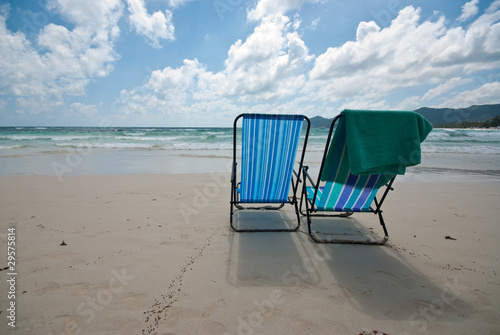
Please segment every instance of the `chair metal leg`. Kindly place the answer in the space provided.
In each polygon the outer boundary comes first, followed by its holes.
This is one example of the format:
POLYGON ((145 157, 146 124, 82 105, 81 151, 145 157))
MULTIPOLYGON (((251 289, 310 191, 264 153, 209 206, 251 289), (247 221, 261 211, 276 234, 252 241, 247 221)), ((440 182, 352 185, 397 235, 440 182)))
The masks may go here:
POLYGON ((293 232, 297 231, 300 227, 300 219, 299 215, 297 215, 298 223, 291 228, 287 228, 269 229, 240 229, 235 227, 231 216, 230 225, 233 230, 237 232, 293 232))
MULTIPOLYGON (((242 229, 236 228, 233 224, 233 218, 232 220, 233 212, 233 203, 231 203, 231 214, 230 225, 233 230, 237 232, 293 232, 297 231, 300 227, 301 221, 300 223, 300 218, 298 214, 297 201, 292 199, 290 203, 295 205, 298 223, 291 228, 267 229, 242 229)), ((234 203, 234 206, 239 210, 278 210, 284 207, 285 203, 282 203, 278 206, 272 206, 250 207, 245 207, 238 204, 234 203)))
POLYGON ((385 223, 382 216, 382 212, 380 210, 377 214, 379 218, 380 224, 382 225, 384 233, 384 237, 382 239, 373 241, 369 239, 365 240, 357 240, 339 239, 333 238, 335 239, 323 239, 314 234, 312 228, 311 216, 322 217, 346 217, 342 214, 334 215, 312 215, 309 210, 307 212, 308 233, 312 240, 318 243, 324 243, 347 244, 351 244, 374 245, 383 245, 388 241, 389 237, 385 223))
POLYGON ((312 227, 312 217, 338 217, 345 218, 354 214, 351 212, 332 214, 312 214, 315 212, 314 207, 314 203, 311 203, 307 198, 307 187, 305 181, 310 180, 313 185, 315 184, 308 175, 307 172, 307 167, 304 167, 303 172, 304 185, 303 186, 300 207, 300 213, 307 218, 308 233, 312 240, 318 243, 354 244, 373 245, 383 245, 388 241, 389 237, 380 207, 388 191, 393 189, 391 188, 394 177, 387 186, 388 187, 379 203, 375 197, 375 202, 376 208, 370 212, 378 215, 379 220, 384 232, 384 237, 379 240, 374 241, 369 239, 365 240, 330 239, 323 239, 314 234, 312 227), (305 203, 305 214, 303 211, 303 203, 305 203))
POLYGON ((279 206, 265 206, 249 207, 245 207, 239 204, 236 204, 235 202, 235 207, 240 210, 278 210, 284 207, 285 203, 281 203, 279 206))
POLYGON ((389 237, 385 223, 382 215, 382 211, 380 210, 373 214, 378 214, 379 221, 382 227, 384 232, 384 236, 382 239, 374 241, 369 239, 365 240, 358 240, 336 239, 323 239, 319 237, 313 233, 312 224, 312 217, 338 217, 345 218, 353 214, 352 212, 329 215, 313 214, 311 210, 308 205, 308 199, 305 200, 307 222, 308 228, 308 233, 312 240, 318 243, 350 244, 376 245, 383 245, 388 241, 389 237))

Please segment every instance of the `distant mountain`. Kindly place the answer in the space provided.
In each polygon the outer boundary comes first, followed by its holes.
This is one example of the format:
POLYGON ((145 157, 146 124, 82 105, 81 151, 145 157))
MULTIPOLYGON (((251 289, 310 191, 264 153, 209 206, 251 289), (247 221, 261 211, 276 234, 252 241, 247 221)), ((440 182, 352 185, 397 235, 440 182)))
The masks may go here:
POLYGON ((314 128, 326 128, 330 127, 331 123, 333 119, 330 119, 324 118, 320 116, 316 116, 311 118, 310 117, 311 127, 314 128))
MULTIPOLYGON (((483 122, 489 120, 498 115, 500 115, 500 104, 495 104, 491 105, 476 105, 465 108, 456 109, 448 108, 433 108, 423 107, 416 110, 415 111, 426 118, 433 126, 442 126, 460 123, 463 121, 476 121, 483 122)), ((333 119, 328 119, 318 116, 310 118, 312 128, 322 128, 329 127, 333 119)))
POLYGON ((435 126, 455 124, 464 121, 476 121, 483 122, 491 119, 497 115, 500 115, 500 104, 495 104, 493 105, 476 105, 466 108, 457 109, 445 108, 438 109, 436 108, 428 108, 426 107, 417 109, 416 112, 423 116, 435 126))

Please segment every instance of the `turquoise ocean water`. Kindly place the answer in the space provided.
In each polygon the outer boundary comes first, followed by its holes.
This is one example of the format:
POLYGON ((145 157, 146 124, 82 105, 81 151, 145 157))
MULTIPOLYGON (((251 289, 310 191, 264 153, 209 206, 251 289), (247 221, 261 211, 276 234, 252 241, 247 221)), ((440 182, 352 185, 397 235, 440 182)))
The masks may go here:
MULTIPOLYGON (((232 155, 233 128, 113 128, 69 127, 0 127, 0 175, 51 175, 61 177, 73 175, 176 173, 228 172, 232 155)), ((423 155, 421 165, 409 169, 407 175, 414 177, 429 175, 436 177, 462 180, 465 175, 478 180, 500 180, 500 130, 458 129, 434 129, 422 146, 423 155)), ((311 129, 305 162, 314 170, 320 163, 327 136, 327 129, 311 129)))

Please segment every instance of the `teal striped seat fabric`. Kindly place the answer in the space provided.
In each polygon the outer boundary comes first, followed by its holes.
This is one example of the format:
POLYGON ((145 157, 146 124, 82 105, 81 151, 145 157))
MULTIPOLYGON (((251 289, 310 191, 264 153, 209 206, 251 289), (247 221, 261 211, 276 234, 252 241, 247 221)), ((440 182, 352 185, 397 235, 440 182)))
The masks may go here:
POLYGON ((304 116, 300 115, 260 114, 244 114, 242 125, 241 181, 238 191, 240 195, 240 203, 286 203, 288 199, 296 154, 300 138, 304 116))
MULTIPOLYGON (((319 188, 316 195, 315 204, 317 210, 326 211, 351 212, 368 212, 375 196, 379 188, 387 183, 394 175, 375 174, 371 175, 353 175, 350 169, 348 153, 346 142, 346 135, 345 118, 342 117, 335 132, 326 158, 325 165, 320 179, 325 182, 325 186, 319 188)), ((315 188, 311 187, 307 187, 307 195, 309 200, 313 200, 315 192, 315 188)))

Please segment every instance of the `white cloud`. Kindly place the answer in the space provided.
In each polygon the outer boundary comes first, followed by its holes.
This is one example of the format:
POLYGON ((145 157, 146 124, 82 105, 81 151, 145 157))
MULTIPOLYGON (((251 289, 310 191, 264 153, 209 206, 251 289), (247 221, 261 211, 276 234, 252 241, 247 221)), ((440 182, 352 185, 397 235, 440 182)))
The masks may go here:
POLYGON ((345 103, 339 108, 339 111, 346 109, 357 109, 364 110, 362 109, 381 110, 385 110, 390 109, 390 105, 384 100, 379 100, 381 101, 376 100, 366 99, 364 97, 360 97, 352 100, 349 100, 345 103))
POLYGON ((389 27, 381 29, 373 22, 361 22, 358 27, 356 41, 350 41, 339 47, 331 47, 323 54, 317 57, 313 68, 310 73, 309 90, 318 90, 318 97, 330 101, 336 101, 361 96, 369 100, 374 100, 407 87, 414 87, 418 85, 438 83, 482 70, 500 68, 500 51, 496 43, 500 30, 499 26, 500 12, 491 8, 474 22, 465 31, 462 27, 447 28, 444 16, 435 21, 420 22, 420 10, 410 6, 401 10, 389 27))
MULTIPOLYGON (((412 7, 407 7, 400 12, 398 17, 394 19, 390 26, 382 30, 373 22, 361 22, 358 27, 357 40, 348 42, 340 47, 330 48, 316 59, 315 67, 311 71, 312 79, 351 77, 361 74, 374 75, 386 74, 386 79, 391 72, 397 75, 403 73, 403 68, 406 72, 412 67, 421 67, 422 62, 430 43, 443 34, 444 26, 444 19, 434 22, 427 22, 421 25, 417 24, 420 18, 420 10, 412 7)), ((389 79, 393 81, 394 77, 389 79)))
POLYGON ((119 30, 114 24, 122 16, 122 5, 121 0, 107 0, 97 1, 93 0, 89 1, 75 0, 49 0, 46 6, 50 9, 54 9, 60 12, 60 14, 71 22, 79 26, 83 26, 90 30, 97 32, 109 29, 111 24, 113 26, 110 32, 113 34, 113 37, 117 37, 119 30))
POLYGON ((298 9, 305 3, 319 3, 325 0, 261 0, 256 4, 255 8, 251 9, 247 14, 248 20, 259 20, 269 15, 282 14, 286 14, 288 11, 298 9))
POLYGON ((146 87, 154 92, 156 98, 160 100, 167 101, 176 106, 179 106, 185 104, 190 96, 191 92, 194 88, 197 77, 205 71, 202 65, 198 61, 197 59, 191 60, 186 59, 181 67, 174 69, 170 67, 165 68, 162 70, 153 71, 146 87))
POLYGON ((130 13, 129 19, 131 25, 139 35, 142 35, 147 38, 154 47, 159 48, 160 46, 160 40, 164 39, 167 40, 171 40, 175 39, 174 34, 175 29, 172 20, 172 12, 166 9, 164 14, 160 10, 151 15, 147 13, 147 11, 144 0, 127 0, 128 5, 128 9, 130 13))
POLYGON ((361 41, 365 39, 366 37, 372 33, 379 33, 380 31, 380 27, 373 21, 369 21, 371 22, 361 22, 358 26, 357 32, 356 35, 357 41, 361 41))
MULTIPOLYGON (((498 102, 500 83, 495 82, 458 94, 459 86, 472 82, 471 76, 479 71, 500 69, 500 0, 495 0, 485 12, 473 18, 472 9, 463 8, 463 14, 468 13, 468 27, 450 26, 447 18, 443 17, 422 21, 419 9, 410 6, 402 9, 389 26, 383 29, 373 21, 358 23, 355 40, 331 47, 315 59, 298 32, 301 18, 292 12, 307 3, 316 3, 322 0, 261 0, 248 13, 248 17, 258 21, 252 33, 229 46, 223 70, 212 72, 195 58, 152 72, 147 83, 132 90, 122 90, 115 106, 122 114, 139 119, 146 114, 158 120, 169 115, 194 117, 199 113, 205 113, 214 119, 242 112, 290 112, 334 114, 337 108, 411 109, 437 98, 445 107, 498 102), (419 91, 424 87, 433 87, 418 97, 414 91, 407 98, 397 92, 403 89, 419 91), (393 96, 399 96, 402 102, 393 102, 393 96)), ((131 27, 158 48, 162 41, 174 39, 171 11, 147 12, 144 0, 49 0, 48 6, 66 22, 65 26, 52 23, 45 25, 33 39, 29 40, 23 33, 10 31, 6 25, 8 6, 0 6, 0 99, 7 97, 9 107, 15 103, 19 114, 50 112, 63 107, 68 96, 84 96, 89 83, 96 78, 109 75, 118 56, 113 49, 120 32, 118 22, 123 14, 123 3, 129 6, 131 27)), ((95 116, 97 106, 76 102, 65 109, 67 116, 95 116)), ((189 2, 185 0, 162 0, 172 9, 189 2)), ((318 18, 311 23, 311 30, 319 23, 318 18)), ((216 37, 206 33, 205 42, 216 37)), ((476 2, 470 1, 468 6, 477 6, 476 2)), ((7 108, 3 101, 0 110, 7 108)))
POLYGON ((459 23, 465 21, 474 16, 478 13, 478 6, 479 0, 472 0, 469 2, 465 3, 462 7, 462 13, 460 17, 458 19, 459 23))
MULTIPOLYGON (((219 116, 248 111, 267 112, 271 110, 278 112, 300 112, 315 114, 320 110, 333 115, 336 110, 333 106, 342 108, 401 109, 414 109, 420 107, 422 102, 444 97, 459 86, 472 82, 470 74, 486 69, 500 69, 500 54, 496 53, 497 30, 500 13, 492 7, 465 29, 461 27, 447 27, 447 18, 441 17, 433 21, 421 21, 419 9, 409 6, 400 11, 389 27, 382 29, 374 22, 360 22, 356 34, 356 39, 338 47, 332 47, 315 59, 297 32, 298 24, 283 14, 268 15, 262 18, 254 30, 246 39, 237 41, 229 48, 223 70, 213 73, 197 60, 185 60, 180 67, 169 67, 153 72, 147 84, 130 91, 123 91, 121 97, 126 107, 123 113, 140 115, 144 113, 195 117, 197 108, 199 113, 214 113, 219 116), (405 88, 423 87, 423 85, 435 87, 421 96, 413 95, 395 103, 391 95, 405 88)), ((487 86, 472 92, 477 99, 492 100, 495 91, 487 86)), ((451 103, 458 104, 461 95, 456 95, 451 103)))
POLYGON ((462 92, 453 96, 453 97, 446 99, 439 107, 454 108, 463 108, 468 107, 472 105, 485 104, 498 104, 500 95, 500 82, 494 82, 490 83, 487 83, 476 89, 471 90, 462 92))
POLYGON ((418 107, 422 107, 422 103, 421 102, 422 98, 419 96, 412 96, 404 99, 405 100, 397 105, 399 106, 392 106, 393 109, 400 110, 414 110, 420 108, 418 107))
POLYGON ((0 54, 3 54, 0 58, 0 73, 3 73, 0 77, 0 94, 5 95, 16 95, 14 96, 37 94, 43 94, 44 88, 43 76, 44 78, 43 64, 39 56, 36 51, 22 33, 12 33, 6 28, 6 16, 0 16, 0 54))
POLYGON ((256 99, 272 99, 291 94, 304 84, 305 80, 304 72, 306 64, 312 59, 305 44, 300 38, 296 31, 291 30, 291 24, 286 16, 278 14, 263 19, 260 25, 256 27, 253 33, 244 42, 240 40, 231 46, 225 63, 226 67, 225 73, 228 83, 226 92, 231 95, 239 95, 243 100, 256 99))
POLYGON ((320 21, 321 21, 321 18, 317 17, 319 18, 314 19, 311 24, 310 27, 312 30, 316 30, 317 26, 318 26, 320 21))
POLYGON ((122 91, 121 99, 127 107, 122 111, 127 114, 151 113, 155 111, 171 115, 177 113, 191 113, 195 105, 206 111, 215 111, 217 105, 220 110, 235 112, 245 110, 255 103, 263 107, 267 103, 296 96, 305 83, 306 65, 313 59, 304 43, 294 29, 294 25, 288 17, 279 14, 266 17, 244 41, 239 40, 230 47, 225 64, 225 69, 216 73, 210 72, 196 60, 184 60, 183 65, 177 68, 167 67, 161 70, 153 71, 147 84, 130 91, 122 91))
POLYGON ((167 67, 162 70, 153 71, 147 83, 130 91, 124 90, 121 91, 119 100, 116 104, 122 115, 130 115, 153 114, 158 113, 164 115, 183 115, 189 110, 188 106, 193 104, 196 87, 196 83, 200 76, 205 73, 205 69, 196 59, 192 60, 185 59, 181 67, 175 68, 167 67))
POLYGON ((49 24, 42 28, 34 42, 29 41, 22 32, 14 33, 7 29, 6 24, 7 13, 4 9, 0 15, 0 71, 0 95, 12 95, 17 97, 17 107, 19 112, 24 110, 34 113, 49 111, 62 105, 64 95, 83 95, 90 78, 106 76, 112 69, 112 64, 118 57, 114 51, 114 42, 119 34, 118 21, 122 14, 122 4, 120 0, 100 0, 86 1, 52 0, 48 4, 52 10, 58 11, 63 18, 75 26, 71 29, 55 24, 49 24))
POLYGON ((472 81, 472 79, 464 79, 460 77, 455 77, 441 84, 434 88, 429 90, 422 98, 424 101, 433 99, 434 98, 442 95, 448 92, 454 88, 458 86, 463 85, 472 81))
POLYGON ((95 105, 87 105, 83 103, 78 102, 70 105, 69 109, 64 114, 65 117, 78 118, 89 118, 94 116, 98 113, 95 105))
POLYGON ((17 114, 24 114, 28 113, 32 115, 36 115, 42 113, 51 113, 55 109, 59 107, 63 106, 63 101, 61 95, 56 91, 41 95, 35 95, 18 97, 16 100, 17 114))
POLYGON ((168 0, 168 3, 170 7, 174 8, 174 9, 182 6, 191 1, 193 0, 168 0))

